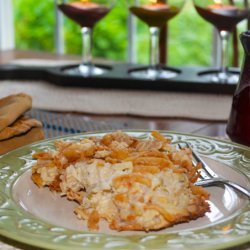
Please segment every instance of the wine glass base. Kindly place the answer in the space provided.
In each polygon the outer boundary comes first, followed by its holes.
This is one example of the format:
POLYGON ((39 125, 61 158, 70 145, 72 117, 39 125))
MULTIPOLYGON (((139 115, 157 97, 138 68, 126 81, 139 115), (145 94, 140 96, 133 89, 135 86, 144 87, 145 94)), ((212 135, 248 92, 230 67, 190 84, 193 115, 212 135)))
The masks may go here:
POLYGON ((111 70, 107 67, 101 67, 93 65, 82 65, 81 63, 81 65, 74 67, 69 68, 63 71, 67 74, 72 75, 74 75, 86 77, 96 76, 104 74, 111 70))
POLYGON ((130 70, 129 72, 130 76, 135 77, 133 78, 146 79, 153 79, 151 80, 158 79, 167 79, 176 77, 179 73, 179 72, 173 70, 163 69, 165 68, 159 69, 155 69, 146 68, 142 69, 138 69, 130 70))
POLYGON ((79 65, 79 72, 84 76, 90 76, 101 75, 108 71, 107 70, 103 68, 92 65, 91 66, 81 65, 83 64, 79 65))
POLYGON ((229 72, 223 73, 225 72, 203 72, 198 75, 204 79, 204 80, 209 81, 215 83, 230 84, 234 84, 238 83, 239 79, 239 73, 229 72))

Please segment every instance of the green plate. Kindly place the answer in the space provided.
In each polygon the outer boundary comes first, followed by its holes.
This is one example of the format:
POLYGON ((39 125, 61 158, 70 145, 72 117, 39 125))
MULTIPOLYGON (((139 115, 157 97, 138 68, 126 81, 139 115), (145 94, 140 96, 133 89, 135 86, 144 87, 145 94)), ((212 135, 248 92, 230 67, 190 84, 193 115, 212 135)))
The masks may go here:
MULTIPOLYGON (((183 223, 161 231, 145 233, 141 232, 114 232, 103 226, 99 232, 89 232, 85 226, 84 221, 77 220, 73 213, 74 202, 70 202, 56 194, 49 192, 46 188, 40 189, 35 186, 30 179, 31 167, 34 161, 31 156, 34 152, 52 148, 54 139, 51 139, 23 147, 0 157, 0 235, 20 243, 24 243, 32 246, 50 249, 74 250, 113 249, 126 249, 141 250, 152 249, 156 250, 169 249, 218 249, 237 246, 248 242, 250 237, 250 204, 249 200, 228 187, 211 187, 207 189, 211 193, 210 203, 211 211, 203 217, 188 223, 183 223)), ((163 132, 166 136, 170 137, 174 143, 185 141, 189 142, 204 159, 208 162, 215 172, 244 186, 249 188, 250 166, 250 148, 229 142, 199 136, 168 132, 163 132)), ((64 140, 77 140, 90 136, 104 136, 103 132, 97 133, 86 133, 73 136, 60 137, 64 140)), ((126 131, 131 135, 142 138, 148 138, 150 131, 126 131)))

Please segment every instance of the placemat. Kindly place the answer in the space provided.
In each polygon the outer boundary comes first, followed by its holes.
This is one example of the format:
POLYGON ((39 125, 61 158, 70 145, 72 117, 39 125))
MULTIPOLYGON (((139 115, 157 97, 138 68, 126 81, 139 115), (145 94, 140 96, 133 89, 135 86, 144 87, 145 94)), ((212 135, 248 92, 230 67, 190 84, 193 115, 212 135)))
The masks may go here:
POLYGON ((85 117, 77 115, 71 114, 63 114, 51 112, 36 109, 32 109, 26 113, 29 116, 38 120, 42 122, 46 138, 49 138, 61 136, 69 134, 73 134, 77 133, 93 131, 105 131, 109 130, 130 129, 128 125, 118 121, 97 121, 89 120, 85 117))
POLYGON ((0 98, 7 95, 20 92, 24 92, 33 96, 33 107, 46 110, 63 111, 75 111, 93 114, 122 115, 134 115, 148 117, 160 117, 185 118, 205 120, 224 121, 228 119, 232 101, 232 96, 228 95, 191 93, 173 92, 148 91, 142 90, 123 90, 88 88, 77 88, 58 86, 42 81, 12 81, 6 80, 0 82, 0 98))

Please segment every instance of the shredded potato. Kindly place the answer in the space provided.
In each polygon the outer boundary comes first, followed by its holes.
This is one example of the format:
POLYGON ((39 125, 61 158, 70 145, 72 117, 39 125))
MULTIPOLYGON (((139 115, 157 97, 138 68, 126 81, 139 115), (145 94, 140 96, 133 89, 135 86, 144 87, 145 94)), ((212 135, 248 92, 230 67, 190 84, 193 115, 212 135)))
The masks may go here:
POLYGON ((138 139, 120 131, 106 134, 103 138, 92 137, 75 142, 56 141, 54 150, 39 152, 32 156, 37 160, 32 169, 32 180, 39 187, 49 187, 51 191, 57 192, 71 200, 76 201, 79 205, 74 211, 78 219, 85 220, 89 230, 98 230, 100 220, 106 221, 111 229, 119 231, 130 230, 138 230, 145 231, 162 229, 183 222, 187 222, 202 216, 210 209, 207 201, 209 195, 204 188, 193 185, 199 177, 199 171, 201 164, 193 165, 191 149, 176 149, 170 140, 157 131, 153 131, 150 138, 146 140, 138 139))

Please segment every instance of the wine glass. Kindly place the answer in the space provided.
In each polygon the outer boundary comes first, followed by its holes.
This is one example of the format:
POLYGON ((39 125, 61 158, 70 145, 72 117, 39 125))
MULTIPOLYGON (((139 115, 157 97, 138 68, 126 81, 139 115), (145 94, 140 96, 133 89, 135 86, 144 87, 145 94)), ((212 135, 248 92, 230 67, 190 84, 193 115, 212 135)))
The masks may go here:
POLYGON ((221 43, 221 49, 220 54, 221 62, 219 71, 212 73, 205 73, 201 75, 209 79, 213 82, 228 83, 235 83, 238 81, 239 75, 233 72, 228 69, 228 42, 232 31, 239 22, 248 17, 249 13, 249 0, 193 0, 194 5, 199 15, 209 22, 215 26, 219 34, 220 39, 221 43))
POLYGON ((114 0, 84 0, 74 1, 68 0, 67 3, 61 2, 63 3, 58 4, 58 7, 66 16, 74 21, 81 26, 82 42, 82 63, 80 64, 78 69, 81 75, 86 76, 99 75, 105 73, 107 69, 100 67, 95 66, 92 62, 92 55, 91 51, 92 47, 92 31, 96 23, 108 14, 115 2, 114 0))
POLYGON ((186 0, 127 0, 129 7, 130 12, 141 20, 149 26, 150 40, 150 60, 149 67, 145 69, 141 69, 131 70, 130 73, 133 76, 139 78, 147 78, 151 79, 160 78, 171 78, 177 76, 177 71, 171 70, 161 66, 159 62, 159 42, 160 30, 166 23, 168 21, 179 13, 185 1, 186 0))

